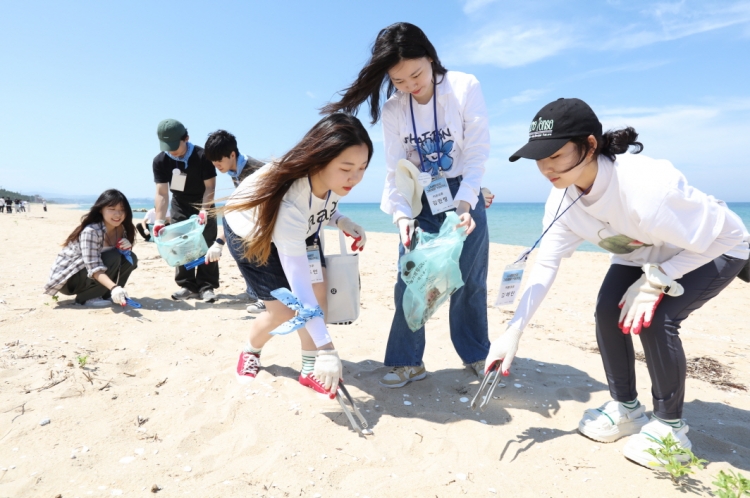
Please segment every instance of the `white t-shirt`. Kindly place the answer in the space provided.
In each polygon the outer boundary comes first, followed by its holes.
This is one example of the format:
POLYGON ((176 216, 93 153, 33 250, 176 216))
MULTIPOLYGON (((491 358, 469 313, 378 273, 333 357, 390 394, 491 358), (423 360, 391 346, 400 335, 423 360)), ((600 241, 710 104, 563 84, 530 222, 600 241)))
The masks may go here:
POLYGON ((421 150, 422 160, 425 170, 436 176, 441 169, 445 176, 452 177, 453 165, 459 163, 461 151, 453 139, 454 130, 452 131, 445 121, 445 111, 443 106, 437 106, 437 116, 438 136, 436 140, 435 125, 435 110, 433 106, 434 95, 427 104, 422 105, 413 100, 414 119, 417 135, 416 140, 410 118, 408 132, 404 131, 401 135, 402 144, 410 149, 406 157, 421 169, 419 154, 421 150))
MULTIPOLYGON (((625 154, 617 156, 615 163, 603 156, 599 156, 597 176, 590 192, 568 209, 542 239, 537 257, 514 317, 510 322, 523 328, 541 303, 554 280, 562 258, 569 257, 585 239, 612 253, 611 260, 613 264, 640 266, 646 263, 659 264, 670 278, 677 279, 724 254, 741 259, 748 259, 750 235, 738 215, 728 209, 725 203, 690 186, 684 176, 669 161, 653 159, 642 155, 625 154)), ((564 191, 553 187, 546 204, 543 226, 548 227, 558 211, 562 213, 581 193, 573 186, 564 191)))
MULTIPOLYGON (((473 209, 478 201, 486 161, 489 156, 490 140, 487 110, 479 82, 473 75, 455 71, 450 71, 441 77, 437 86, 437 105, 438 127, 440 131, 441 165, 445 178, 463 177, 461 185, 454 198, 455 206, 461 201, 467 201, 473 209)), ((409 159, 415 164, 419 164, 411 117, 409 94, 397 91, 385 103, 382 110, 382 116, 386 170, 385 186, 381 201, 381 210, 393 216, 394 222, 402 217, 412 218, 412 213, 408 201, 399 193, 395 183, 396 165, 400 159, 409 159)), ((433 100, 424 105, 413 103, 418 140, 422 147, 426 167, 431 165, 436 167, 438 145, 434 139, 435 129, 433 100)))
MULTIPOLYGON (((319 226, 329 224, 334 226, 341 215, 337 209, 340 197, 332 191, 328 200, 316 197, 312 192, 308 178, 302 178, 295 181, 283 197, 272 236, 272 240, 279 252, 291 256, 299 256, 306 255, 305 240, 318 231, 319 226)), ((254 231, 256 223, 256 210, 232 211, 225 214, 227 222, 236 235, 245 238, 254 231)), ((243 180, 227 201, 226 205, 230 206, 252 196, 253 192, 258 181, 270 168, 274 167, 273 163, 268 163, 256 172, 243 180)))
MULTIPOLYGON (((155 224, 156 217, 154 208, 152 208, 148 210, 144 216, 144 220, 145 220, 147 224, 155 224)), ((171 213, 169 207, 166 214, 166 218, 171 218, 171 213)))

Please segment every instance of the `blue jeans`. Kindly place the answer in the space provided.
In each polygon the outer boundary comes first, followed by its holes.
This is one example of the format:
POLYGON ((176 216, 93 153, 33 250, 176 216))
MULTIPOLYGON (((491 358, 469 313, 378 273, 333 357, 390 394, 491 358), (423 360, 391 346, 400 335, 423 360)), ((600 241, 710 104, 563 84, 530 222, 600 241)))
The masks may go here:
MULTIPOLYGON (((475 208, 470 213, 476 224, 475 230, 469 235, 464 243, 459 263, 464 285, 450 297, 449 321, 451 338, 455 349, 462 361, 467 364, 485 359, 489 351, 487 308, 487 285, 489 240, 486 213, 481 194, 475 208)), ((404 315, 403 304, 403 297, 406 287, 399 270, 394 296, 395 300, 395 312, 387 345, 384 364, 388 366, 421 366, 426 343, 424 326, 413 333, 408 326, 404 315)), ((422 211, 417 218, 420 228, 426 232, 437 233, 446 217, 445 213, 433 215, 424 193, 422 199, 422 211)), ((455 196, 460 185, 461 178, 447 179, 451 193, 455 196)), ((404 246, 399 243, 399 261, 404 252, 404 246)))

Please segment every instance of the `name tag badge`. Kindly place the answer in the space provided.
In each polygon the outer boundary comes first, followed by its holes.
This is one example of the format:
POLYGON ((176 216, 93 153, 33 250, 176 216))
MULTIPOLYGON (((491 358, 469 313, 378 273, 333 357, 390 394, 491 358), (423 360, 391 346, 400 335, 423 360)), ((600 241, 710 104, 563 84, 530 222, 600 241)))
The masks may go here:
POLYGON ((184 191, 187 175, 182 173, 179 169, 175 168, 172 172, 172 179, 170 183, 170 188, 171 190, 180 192, 184 191))
POLYGON ((319 283, 324 282, 321 261, 319 249, 315 246, 311 247, 313 248, 308 247, 307 252, 307 256, 311 281, 313 283, 319 283))
POLYGON ((520 290, 521 284, 526 263, 525 260, 513 264, 507 265, 503 273, 497 298, 494 306, 511 305, 515 302, 517 294, 520 290))
POLYGON ((449 188, 448 183, 446 178, 440 178, 431 182, 425 189, 425 193, 431 209, 432 214, 435 215, 448 211, 455 208, 454 204, 454 200, 449 188))

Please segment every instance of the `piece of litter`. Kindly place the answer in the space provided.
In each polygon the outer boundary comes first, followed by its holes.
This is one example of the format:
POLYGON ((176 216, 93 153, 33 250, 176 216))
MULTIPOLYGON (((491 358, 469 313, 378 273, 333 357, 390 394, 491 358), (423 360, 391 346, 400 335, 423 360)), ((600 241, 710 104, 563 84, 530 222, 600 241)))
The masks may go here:
POLYGON ((460 480, 466 480, 467 478, 466 474, 461 473, 457 473, 459 474, 456 474, 456 478, 460 480))
POLYGON ((523 385, 521 384, 516 383, 515 382, 514 387, 519 388, 523 387, 523 385))
POLYGON ((45 418, 40 421, 40 426, 44 426, 50 424, 51 422, 49 418, 45 418))
POLYGON ((485 424, 487 424, 487 421, 485 420, 480 420, 480 423, 485 424))
POLYGON ((403 401, 404 405, 408 406, 412 405, 412 402, 405 400, 403 401))
POLYGON ((182 469, 186 472, 190 472, 192 470, 190 466, 186 466, 182 469))
POLYGON ((461 397, 459 400, 460 402, 465 403, 469 401, 469 398, 467 397, 461 397))
POLYGON ((488 492, 491 493, 496 494, 496 492, 495 488, 488 488, 488 492))
POLYGON ((537 368, 536 370, 535 368, 536 372, 541 373, 541 370, 537 368))

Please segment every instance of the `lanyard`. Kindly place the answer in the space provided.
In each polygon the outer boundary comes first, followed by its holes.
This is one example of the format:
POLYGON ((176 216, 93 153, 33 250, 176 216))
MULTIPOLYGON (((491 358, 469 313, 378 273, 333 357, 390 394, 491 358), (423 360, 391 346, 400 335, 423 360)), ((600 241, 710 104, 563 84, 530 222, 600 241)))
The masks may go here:
MULTIPOLYGON (((312 195, 313 197, 312 189, 312 185, 310 177, 308 175, 308 180, 310 187, 311 190, 309 200, 309 209, 311 209, 312 203, 312 195)), ((320 221, 315 236, 317 241, 319 241, 319 232, 321 228, 322 224, 322 221, 320 221)), ((329 190, 327 194, 326 201, 324 208, 325 209, 327 209, 327 204, 331 194, 331 190, 329 190)))
POLYGON ((555 222, 561 218, 574 204, 580 200, 582 196, 587 194, 592 189, 593 185, 581 193, 563 212, 558 215, 563 202, 566 197, 567 191, 567 187, 565 190, 562 197, 554 218, 550 224, 543 232, 531 248, 524 252, 513 264, 526 260, 530 254, 536 247, 540 242, 545 234, 551 229, 555 222))
MULTIPOLYGON (((422 172, 428 172, 425 167, 417 133, 413 109, 413 97, 410 93, 410 108, 414 137, 418 154, 420 159, 420 163, 422 172)), ((435 136, 435 140, 437 151, 437 163, 439 169, 440 159, 440 154, 439 131, 437 123, 437 117, 436 102, 437 98, 436 85, 437 84, 433 83, 433 104, 434 114, 435 136)))

